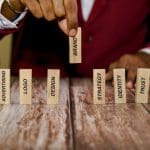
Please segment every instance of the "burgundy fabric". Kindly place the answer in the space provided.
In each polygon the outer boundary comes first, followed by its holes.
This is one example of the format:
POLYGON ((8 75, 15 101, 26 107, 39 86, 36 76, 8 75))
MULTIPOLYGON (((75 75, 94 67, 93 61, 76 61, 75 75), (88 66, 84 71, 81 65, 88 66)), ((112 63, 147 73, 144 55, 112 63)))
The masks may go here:
POLYGON ((127 53, 136 53, 139 49, 143 48, 148 45, 149 33, 149 25, 148 21, 149 13, 149 0, 96 0, 90 16, 87 22, 84 21, 81 12, 81 8, 79 0, 78 0, 79 10, 79 24, 82 28, 82 40, 83 44, 82 51, 83 56, 81 64, 72 65, 68 63, 69 61, 68 57, 69 53, 68 48, 68 37, 59 29, 56 21, 48 22, 43 19, 38 20, 34 18, 29 14, 26 20, 24 25, 19 32, 16 33, 14 37, 12 59, 12 74, 18 74, 18 69, 23 68, 33 68, 33 76, 46 76, 47 70, 49 68, 56 68, 61 69, 61 76, 74 76, 85 77, 92 76, 92 68, 107 68, 109 64, 116 60, 121 56, 127 53))

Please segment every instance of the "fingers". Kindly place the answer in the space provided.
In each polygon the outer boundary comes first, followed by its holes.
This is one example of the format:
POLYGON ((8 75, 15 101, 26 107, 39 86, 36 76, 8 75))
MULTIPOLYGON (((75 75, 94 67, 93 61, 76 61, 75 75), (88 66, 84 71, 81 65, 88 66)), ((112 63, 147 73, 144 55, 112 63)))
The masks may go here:
POLYGON ((118 68, 118 62, 117 61, 113 63, 109 66, 109 67, 108 71, 106 75, 106 80, 113 80, 113 70, 114 68, 118 68))
POLYGON ((55 14, 57 17, 57 18, 61 18, 65 16, 65 10, 63 2, 63 0, 52 0, 53 5, 53 9, 55 14))
POLYGON ((67 35, 68 35, 68 30, 67 23, 67 19, 65 17, 65 19, 58 21, 58 24, 61 30, 67 35))
POLYGON ((55 14, 54 16, 53 8, 51 0, 39 0, 40 5, 43 15, 46 20, 50 21, 55 19, 55 14))
POLYGON ((134 86, 135 81, 136 77, 136 73, 137 73, 136 69, 134 69, 130 68, 127 73, 127 85, 126 83, 127 88, 132 89, 134 86))
POLYGON ((77 8, 77 4, 76 0, 64 0, 64 4, 65 8, 67 21, 68 29, 69 36, 75 36, 75 35, 77 31, 78 23, 77 8))
POLYGON ((41 18, 43 15, 40 5, 39 5, 38 1, 32 0, 21 0, 21 3, 25 5, 33 15, 34 16, 37 18, 41 18))
POLYGON ((26 6, 33 15, 34 17, 39 18, 43 17, 47 20, 50 21, 55 19, 59 19, 58 20, 59 27, 63 30, 62 31, 70 36, 75 36, 77 31, 78 23, 77 7, 77 3, 76 0, 37 0, 21 0, 21 3, 26 6))

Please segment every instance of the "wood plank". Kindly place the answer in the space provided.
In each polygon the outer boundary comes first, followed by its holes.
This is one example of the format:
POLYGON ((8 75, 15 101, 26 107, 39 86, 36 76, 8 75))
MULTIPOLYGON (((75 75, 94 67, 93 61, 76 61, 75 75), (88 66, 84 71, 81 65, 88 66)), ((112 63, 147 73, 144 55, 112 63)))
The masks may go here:
POLYGON ((19 84, 18 79, 14 79, 11 88, 11 97, 13 104, 9 105, 1 105, 0 114, 0 148, 4 150, 7 149, 31 149, 35 150, 40 149, 60 149, 64 150, 68 149, 72 149, 72 131, 70 123, 70 119, 69 100, 69 83, 68 79, 62 79, 60 83, 60 89, 61 87, 60 94, 59 105, 46 105, 46 83, 47 85, 46 79, 33 79, 33 90, 32 97, 34 104, 30 105, 19 105, 19 84))
MULTIPOLYGON (((126 104, 122 104, 92 105, 92 81, 88 79, 83 80, 79 79, 72 79, 71 84, 71 95, 73 118, 74 133, 74 137, 76 145, 76 149, 80 150, 84 149, 88 150, 95 149, 99 149, 103 150, 110 149, 121 150, 119 149, 126 150, 131 150, 136 149, 145 150, 149 150, 150 144, 150 116, 148 112, 144 110, 141 104, 130 103, 126 104)), ((106 84, 106 100, 109 103, 114 101, 113 88, 110 84, 106 84)), ((135 92, 127 90, 128 94, 127 93, 127 98, 128 102, 133 102, 135 92)))

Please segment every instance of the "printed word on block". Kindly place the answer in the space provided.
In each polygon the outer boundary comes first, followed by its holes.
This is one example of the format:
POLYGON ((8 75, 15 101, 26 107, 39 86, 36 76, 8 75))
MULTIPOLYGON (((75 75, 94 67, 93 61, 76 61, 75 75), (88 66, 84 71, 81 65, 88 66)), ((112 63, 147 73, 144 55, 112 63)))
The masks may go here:
POLYGON ((125 76, 125 69, 115 69, 113 70, 114 82, 114 89, 115 103, 126 103, 126 91, 125 76))
POLYGON ((59 96, 59 92, 60 76, 60 70, 54 69, 48 69, 47 84, 47 104, 58 104, 59 96))
POLYGON ((139 68, 137 71, 137 75, 136 90, 136 103, 148 103, 149 90, 150 82, 150 69, 139 68))
POLYGON ((93 98, 94 104, 105 104, 105 69, 94 69, 93 72, 93 98))
POLYGON ((0 104, 10 104, 10 69, 0 69, 0 104))
POLYGON ((20 69, 19 72, 19 80, 20 96, 20 104, 31 104, 32 102, 32 70, 30 69, 20 69))
POLYGON ((73 37, 69 37, 69 62, 74 64, 75 63, 81 63, 82 62, 82 58, 80 57, 82 57, 81 42, 81 36, 82 38, 81 33, 81 29, 79 26, 77 34, 75 34, 77 35, 73 37))

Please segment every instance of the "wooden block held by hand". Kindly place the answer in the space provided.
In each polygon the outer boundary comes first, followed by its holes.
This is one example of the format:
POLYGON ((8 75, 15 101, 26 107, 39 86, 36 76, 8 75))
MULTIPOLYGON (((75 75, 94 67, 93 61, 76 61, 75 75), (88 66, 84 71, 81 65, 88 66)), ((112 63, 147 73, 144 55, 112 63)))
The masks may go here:
POLYGON ((59 92, 60 76, 60 70, 56 69, 48 69, 47 84, 47 104, 58 104, 59 98, 59 92))
POLYGON ((105 69, 93 69, 93 98, 94 104, 105 104, 105 69))
POLYGON ((10 104, 10 69, 0 69, 0 104, 10 104))
POLYGON ((32 104, 32 70, 30 69, 20 69, 19 72, 19 80, 20 96, 20 104, 32 104))
POLYGON ((150 84, 150 69, 139 68, 138 70, 137 68, 137 74, 136 89, 136 103, 148 103, 149 88, 150 84))
POLYGON ((125 74, 125 69, 115 69, 113 70, 114 82, 114 89, 115 103, 126 103, 126 89, 125 74))
POLYGON ((69 37, 69 62, 72 64, 81 63, 82 61, 82 51, 81 48, 82 50, 81 45, 81 38, 82 40, 81 36, 82 37, 81 33, 81 29, 82 28, 78 27, 78 31, 76 36, 74 37, 69 37))

